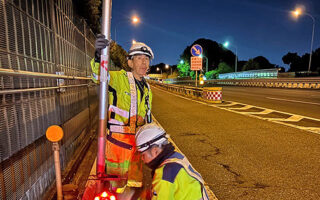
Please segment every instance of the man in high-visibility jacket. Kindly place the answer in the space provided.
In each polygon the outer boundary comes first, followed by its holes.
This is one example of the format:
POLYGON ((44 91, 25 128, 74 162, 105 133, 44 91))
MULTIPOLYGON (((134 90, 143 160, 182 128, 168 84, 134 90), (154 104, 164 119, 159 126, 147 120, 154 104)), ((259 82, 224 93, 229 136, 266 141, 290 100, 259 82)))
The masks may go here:
POLYGON ((146 165, 152 169, 152 174, 153 176, 151 198, 153 200, 198 200, 202 199, 205 200, 209 199, 202 177, 192 166, 184 155, 176 151, 174 147, 168 140, 168 136, 161 127, 154 123, 149 123, 140 128, 136 135, 136 140, 137 150, 141 153, 142 159, 146 164, 146 165))
MULTIPOLYGON (((131 73, 124 70, 118 71, 109 71, 108 84, 109 98, 106 148, 105 156, 106 160, 106 174, 111 175, 118 175, 123 181, 111 182, 113 188, 124 188, 125 186, 134 187, 142 187, 142 163, 140 155, 136 152, 135 135, 138 128, 146 123, 151 123, 151 112, 152 94, 149 86, 144 77, 149 69, 150 60, 154 58, 151 48, 143 43, 137 42, 133 44, 128 53, 128 64, 131 69, 131 73)), ((95 57, 91 62, 92 76, 94 82, 99 83, 100 58, 101 50, 107 46, 108 42, 103 35, 98 35, 95 45, 96 50, 95 57)))

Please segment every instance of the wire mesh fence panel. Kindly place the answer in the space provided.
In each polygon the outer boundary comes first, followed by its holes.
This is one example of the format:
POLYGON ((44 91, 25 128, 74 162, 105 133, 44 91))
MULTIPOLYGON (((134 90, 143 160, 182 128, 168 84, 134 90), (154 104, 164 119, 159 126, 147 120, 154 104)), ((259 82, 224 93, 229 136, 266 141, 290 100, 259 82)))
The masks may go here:
POLYGON ((86 77, 91 74, 90 61, 94 54, 94 43, 95 37, 84 21, 75 15, 72 0, 0 0, 0 125, 0 199, 40 199, 42 194, 54 179, 54 173, 51 143, 46 140, 45 131, 51 125, 61 125, 65 131, 65 137, 61 143, 61 158, 63 168, 68 163, 77 147, 81 145, 83 133, 97 122, 97 86, 89 86, 89 81, 86 77), (56 79, 55 74, 79 77, 81 79, 56 79), (7 70, 12 70, 9 74, 7 70))

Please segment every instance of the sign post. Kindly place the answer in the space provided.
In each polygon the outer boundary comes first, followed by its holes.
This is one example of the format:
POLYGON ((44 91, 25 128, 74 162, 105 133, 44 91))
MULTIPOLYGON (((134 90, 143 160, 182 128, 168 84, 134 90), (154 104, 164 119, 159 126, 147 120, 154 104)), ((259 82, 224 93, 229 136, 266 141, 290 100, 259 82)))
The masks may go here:
POLYGON ((197 88, 197 81, 198 77, 197 79, 198 74, 197 72, 202 69, 202 57, 201 57, 203 50, 201 46, 197 44, 196 44, 191 47, 191 53, 192 55, 190 59, 191 59, 191 66, 190 68, 192 71, 196 71, 196 82, 195 84, 197 88))

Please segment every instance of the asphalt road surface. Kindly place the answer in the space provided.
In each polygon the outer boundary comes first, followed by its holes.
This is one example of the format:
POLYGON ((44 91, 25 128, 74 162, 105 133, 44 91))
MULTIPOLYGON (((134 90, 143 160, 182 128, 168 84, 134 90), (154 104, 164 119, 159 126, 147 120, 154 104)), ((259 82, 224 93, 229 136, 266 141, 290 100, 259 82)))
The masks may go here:
MULTIPOLYGON (((219 200, 240 199, 255 199, 259 200, 270 199, 287 199, 291 200, 312 199, 320 199, 320 135, 316 133, 235 112, 224 109, 205 103, 201 103, 180 97, 158 88, 152 87, 153 95, 153 105, 152 112, 155 117, 171 136, 180 149, 188 158, 192 164, 201 174, 219 200)), ((252 105, 274 110, 320 119, 320 91, 256 88, 223 87, 223 100, 239 102, 248 105, 252 105)), ((317 121, 313 121, 313 126, 318 126, 317 121)))

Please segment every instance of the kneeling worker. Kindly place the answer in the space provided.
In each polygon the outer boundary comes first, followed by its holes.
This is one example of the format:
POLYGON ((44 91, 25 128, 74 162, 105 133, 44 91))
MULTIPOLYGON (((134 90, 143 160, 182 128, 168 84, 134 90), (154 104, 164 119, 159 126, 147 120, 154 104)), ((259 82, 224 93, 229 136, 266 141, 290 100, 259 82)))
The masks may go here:
POLYGON ((152 185, 152 200, 193 200, 205 200, 209 199, 206 190, 204 186, 204 182, 201 176, 191 165, 184 155, 176 151, 173 145, 168 140, 168 136, 163 128, 154 123, 144 125, 144 126, 139 129, 135 137, 136 139, 137 150, 141 153, 141 158, 148 167, 152 169, 152 174, 153 178, 152 185))

